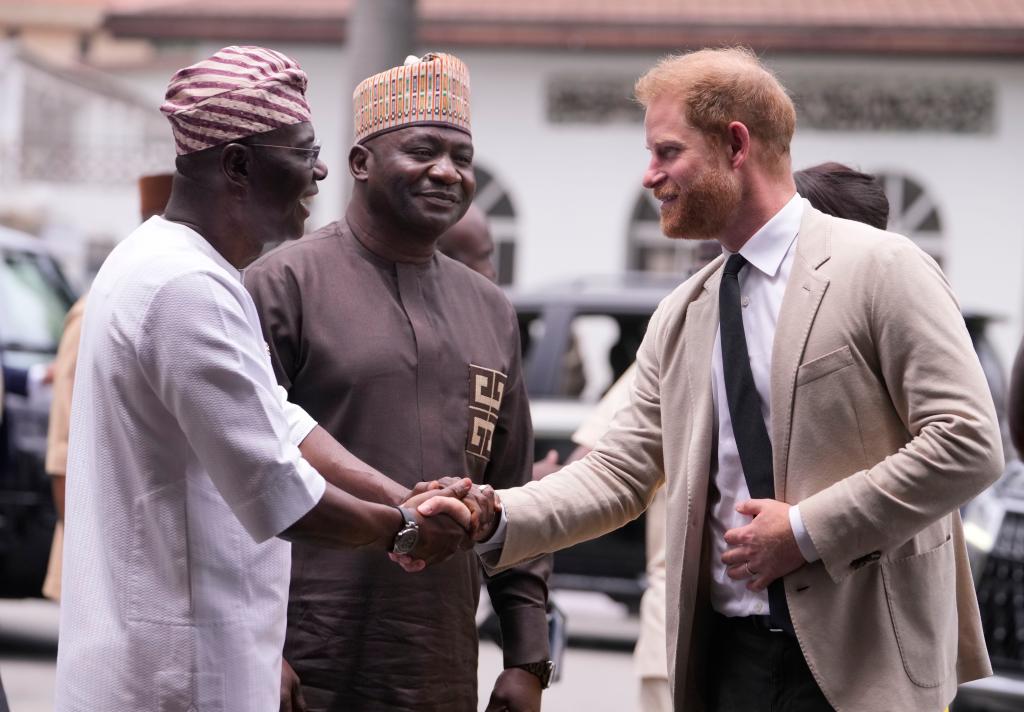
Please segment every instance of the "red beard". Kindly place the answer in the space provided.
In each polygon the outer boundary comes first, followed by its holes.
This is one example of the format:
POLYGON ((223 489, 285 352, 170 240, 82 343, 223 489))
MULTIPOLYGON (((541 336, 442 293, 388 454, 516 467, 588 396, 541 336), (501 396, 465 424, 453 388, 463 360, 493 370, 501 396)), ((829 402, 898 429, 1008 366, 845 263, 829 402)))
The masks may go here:
MULTIPOLYGON (((734 214, 741 200, 741 188, 724 169, 716 167, 710 167, 703 170, 684 190, 680 190, 672 202, 663 205, 660 223, 663 232, 667 237, 699 240, 714 239, 722 232, 734 214)), ((672 197, 672 188, 662 187, 654 192, 656 198, 672 197)))

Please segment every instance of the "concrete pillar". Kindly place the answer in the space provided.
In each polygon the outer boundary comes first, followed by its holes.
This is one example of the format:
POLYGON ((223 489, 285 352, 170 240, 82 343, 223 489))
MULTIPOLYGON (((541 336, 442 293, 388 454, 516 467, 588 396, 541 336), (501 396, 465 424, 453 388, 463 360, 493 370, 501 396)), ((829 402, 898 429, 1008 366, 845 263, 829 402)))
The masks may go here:
MULTIPOLYGON (((351 94, 357 84, 366 77, 402 63, 406 56, 414 52, 416 40, 417 0, 354 0, 347 28, 348 85, 343 93, 345 104, 343 108, 344 123, 349 145, 353 136, 351 94)), ((351 180, 346 169, 343 174, 348 178, 343 183, 343 203, 347 203, 351 187, 351 180)), ((342 159, 347 162, 347 149, 342 159)))

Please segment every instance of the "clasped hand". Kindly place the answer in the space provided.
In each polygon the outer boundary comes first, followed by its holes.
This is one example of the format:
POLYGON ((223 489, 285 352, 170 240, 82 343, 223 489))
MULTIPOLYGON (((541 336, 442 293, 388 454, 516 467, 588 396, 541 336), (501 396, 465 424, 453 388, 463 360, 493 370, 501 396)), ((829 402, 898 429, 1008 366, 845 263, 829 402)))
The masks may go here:
POLYGON ((805 563, 790 525, 789 514, 790 505, 771 499, 756 499, 741 503, 736 508, 739 513, 753 518, 750 524, 729 530, 724 535, 728 548, 720 559, 727 567, 727 574, 731 579, 739 581, 748 579, 747 588, 752 591, 764 591, 772 581, 787 575, 805 563))
POLYGON ((471 548, 475 542, 486 539, 494 530, 500 505, 492 488, 488 486, 476 486, 467 478, 446 477, 416 485, 401 506, 416 510, 420 536, 417 545, 409 555, 389 554, 390 558, 409 572, 421 571, 429 565, 445 560, 459 550, 471 548))

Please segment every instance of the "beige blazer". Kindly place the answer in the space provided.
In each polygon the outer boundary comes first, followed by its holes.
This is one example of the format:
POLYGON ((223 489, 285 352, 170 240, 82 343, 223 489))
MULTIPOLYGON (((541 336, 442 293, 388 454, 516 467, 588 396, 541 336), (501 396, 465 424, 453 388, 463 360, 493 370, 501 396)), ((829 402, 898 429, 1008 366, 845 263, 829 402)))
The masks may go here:
MULTIPOLYGON (((954 697, 958 683, 990 674, 957 508, 997 478, 1004 464, 993 402, 952 291, 936 264, 906 238, 806 209, 798 238, 796 255, 776 329, 772 367, 771 433, 777 498, 800 505, 804 522, 822 558, 786 576, 785 586, 795 630, 812 672, 830 703, 839 711, 940 710, 954 697)), ((704 710, 701 693, 708 612, 705 514, 716 424, 711 393, 711 356, 718 324, 718 293, 723 261, 720 257, 673 292, 656 310, 638 356, 638 376, 630 400, 592 454, 540 482, 500 493, 510 525, 496 569, 606 533, 639 515, 664 477, 667 485, 667 643, 676 710, 704 710)))

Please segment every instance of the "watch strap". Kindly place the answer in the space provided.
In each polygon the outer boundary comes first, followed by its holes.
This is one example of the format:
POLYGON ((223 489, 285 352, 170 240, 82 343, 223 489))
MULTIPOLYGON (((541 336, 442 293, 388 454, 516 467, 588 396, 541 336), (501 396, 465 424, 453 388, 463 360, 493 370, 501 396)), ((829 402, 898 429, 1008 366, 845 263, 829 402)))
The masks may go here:
POLYGON ((534 675, 540 680, 542 689, 546 689, 550 686, 553 676, 555 667, 555 663, 549 659, 548 660, 536 662, 510 666, 522 669, 534 675))
POLYGON ((403 524, 402 529, 418 526, 416 522, 415 513, 412 509, 397 505, 390 505, 399 511, 403 518, 403 524))

